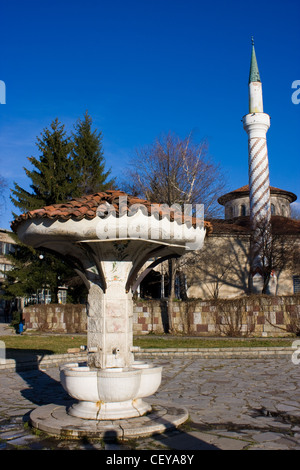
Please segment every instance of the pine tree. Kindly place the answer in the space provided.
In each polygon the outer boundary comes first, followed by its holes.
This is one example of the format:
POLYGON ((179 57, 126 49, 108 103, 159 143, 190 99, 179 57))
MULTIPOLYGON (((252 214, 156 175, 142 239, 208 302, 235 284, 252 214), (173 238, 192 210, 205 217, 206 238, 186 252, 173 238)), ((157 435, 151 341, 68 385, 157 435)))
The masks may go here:
POLYGON ((79 119, 75 125, 75 133, 72 134, 73 140, 73 146, 72 151, 73 161, 75 168, 76 195, 89 194, 109 189, 114 185, 114 180, 106 181, 112 170, 105 171, 105 164, 102 145, 102 134, 96 130, 92 130, 92 119, 86 111, 83 121, 79 119))
MULTIPOLYGON (((39 290, 48 289, 51 291, 51 298, 52 302, 57 302, 57 297, 58 287, 67 283, 74 278, 74 272, 63 260, 58 258, 54 255, 45 251, 37 250, 32 247, 22 244, 14 233, 12 236, 16 242, 14 251, 6 257, 13 263, 13 269, 6 271, 4 280, 2 284, 2 293, 1 297, 7 300, 11 300, 17 297, 24 297, 28 298, 36 295, 39 290)), ((76 301, 78 296, 84 291, 75 287, 75 288, 68 291, 69 298, 76 301)))
POLYGON ((47 253, 45 254, 40 251, 21 243, 15 235, 12 235, 16 242, 14 252, 6 256, 13 264, 13 269, 7 272, 4 280, 3 287, 5 291, 5 298, 21 297, 25 296, 28 297, 36 293, 38 289, 41 289, 46 286, 53 291, 56 290, 62 274, 65 268, 62 262, 58 260, 52 255, 47 253), (51 269, 55 264, 55 271, 51 269))
MULTIPOLYGON (((87 193, 91 193, 105 190, 113 184, 113 180, 107 181, 110 171, 105 171, 105 164, 102 147, 102 134, 92 130, 92 118, 86 113, 83 120, 78 120, 75 126, 75 133, 70 137, 66 135, 64 126, 56 118, 51 124, 49 129, 46 128, 37 140, 37 145, 39 152, 39 158, 29 157, 29 161, 35 169, 31 170, 24 168, 27 176, 33 182, 30 186, 32 192, 27 191, 14 182, 11 199, 15 206, 24 212, 40 208, 44 206, 60 203, 87 193)), ((15 252, 9 256, 14 267, 8 274, 5 284, 5 298, 11 298, 15 296, 28 297, 44 285, 52 291, 52 301, 57 300, 55 295, 59 284, 71 281, 74 287, 70 290, 74 295, 82 291, 76 283, 73 271, 60 259, 51 254, 42 252, 18 243, 15 252), (39 256, 43 254, 42 262, 39 256)))
POLYGON ((24 168, 27 176, 31 179, 32 183, 30 186, 32 193, 22 188, 16 183, 14 183, 11 199, 15 206, 22 211, 30 211, 44 206, 63 202, 69 199, 74 195, 75 184, 75 170, 71 155, 72 143, 69 137, 67 137, 63 126, 56 118, 51 124, 50 129, 45 129, 43 134, 37 138, 37 146, 40 153, 39 159, 32 156, 28 158, 29 162, 36 168, 32 170, 24 168))

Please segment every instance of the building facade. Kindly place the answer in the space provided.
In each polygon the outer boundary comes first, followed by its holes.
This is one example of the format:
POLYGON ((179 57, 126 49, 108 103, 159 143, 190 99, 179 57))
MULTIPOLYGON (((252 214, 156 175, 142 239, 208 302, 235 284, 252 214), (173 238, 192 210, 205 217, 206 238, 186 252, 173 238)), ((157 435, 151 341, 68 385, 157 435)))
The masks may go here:
MULTIPOLYGON (((12 270, 12 262, 8 259, 8 255, 14 251, 15 242, 12 236, 12 232, 8 230, 4 229, 0 229, 0 295, 4 293, 2 286, 5 279, 8 271, 12 270)), ((4 322, 9 320, 12 307, 12 302, 0 298, 0 317, 4 322)))

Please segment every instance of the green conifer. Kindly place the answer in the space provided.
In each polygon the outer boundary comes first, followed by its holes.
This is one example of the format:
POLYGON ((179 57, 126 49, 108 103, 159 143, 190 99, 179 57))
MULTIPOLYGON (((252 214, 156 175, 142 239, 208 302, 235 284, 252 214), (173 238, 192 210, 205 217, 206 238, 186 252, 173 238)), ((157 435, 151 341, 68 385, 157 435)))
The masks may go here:
POLYGON ((75 168, 71 156, 72 143, 69 137, 67 137, 63 126, 56 118, 51 124, 49 129, 45 129, 43 134, 37 138, 37 146, 40 154, 39 158, 28 157, 29 161, 35 169, 31 170, 24 168, 27 176, 31 179, 32 183, 30 186, 32 192, 25 190, 15 183, 12 192, 11 199, 15 206, 19 208, 22 212, 33 210, 44 206, 63 202, 71 198, 74 194, 75 182, 75 168))
POLYGON ((76 195, 80 196, 83 194, 90 194, 111 189, 114 183, 114 180, 107 180, 112 170, 105 171, 105 163, 103 154, 102 139, 102 133, 92 129, 92 119, 86 111, 83 121, 79 119, 75 125, 75 133, 72 134, 73 140, 73 146, 72 150, 73 162, 75 167, 76 195))
MULTIPOLYGON (((45 129, 37 139, 37 145, 39 152, 39 158, 29 157, 29 161, 35 169, 31 170, 24 168, 26 174, 32 183, 30 187, 32 192, 27 191, 14 182, 11 199, 15 206, 23 212, 37 209, 46 206, 64 202, 70 199, 86 194, 105 190, 112 186, 113 180, 107 181, 110 171, 105 171, 105 163, 103 155, 101 132, 92 131, 92 118, 86 113, 83 120, 78 120, 75 126, 75 131, 71 137, 67 136, 63 125, 56 118, 51 124, 49 129, 45 129)), ((73 271, 63 260, 50 253, 35 250, 20 243, 17 239, 16 251, 9 256, 14 267, 9 273, 5 282, 6 293, 3 298, 13 298, 14 296, 29 297, 39 289, 46 286, 52 292, 52 301, 57 301, 56 295, 59 284, 70 283, 74 286, 69 292, 76 296, 83 290, 76 285, 73 271)))

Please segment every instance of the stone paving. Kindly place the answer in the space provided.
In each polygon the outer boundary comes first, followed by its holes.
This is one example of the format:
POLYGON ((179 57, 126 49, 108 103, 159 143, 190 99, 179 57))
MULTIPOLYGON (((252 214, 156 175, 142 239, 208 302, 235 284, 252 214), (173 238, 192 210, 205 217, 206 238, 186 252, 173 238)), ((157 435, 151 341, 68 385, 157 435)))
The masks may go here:
POLYGON ((65 405, 72 402, 60 384, 58 367, 51 367, 44 370, 14 371, 1 371, 0 376, 0 449, 5 450, 15 449, 88 450, 164 450, 185 451, 210 450, 300 450, 300 365, 295 365, 289 357, 246 359, 225 359, 221 357, 204 359, 193 356, 185 356, 169 358, 153 358, 152 362, 163 367, 163 380, 158 392, 147 400, 152 403, 182 406, 188 408, 190 419, 178 429, 153 436, 123 441, 81 439, 75 440, 57 438, 32 430, 28 424, 29 413, 39 406, 49 404, 65 405))

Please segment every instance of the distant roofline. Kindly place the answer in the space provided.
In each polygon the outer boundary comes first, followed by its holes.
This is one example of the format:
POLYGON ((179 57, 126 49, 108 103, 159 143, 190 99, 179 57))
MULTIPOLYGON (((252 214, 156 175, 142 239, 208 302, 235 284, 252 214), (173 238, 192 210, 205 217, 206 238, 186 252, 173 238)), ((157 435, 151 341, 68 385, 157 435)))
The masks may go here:
MULTIPOLYGON (((218 198, 218 203, 223 206, 226 202, 243 197, 245 197, 249 196, 249 185, 246 185, 223 195, 218 198)), ((283 190, 282 189, 270 186, 270 189, 271 195, 283 195, 287 197, 290 201, 290 203, 295 201, 297 200, 297 196, 293 193, 289 191, 283 190)))
MULTIPOLYGON (((229 219, 208 219, 212 226, 212 229, 208 236, 218 237, 221 236, 240 236, 244 235, 249 237, 251 232, 250 216, 242 216, 229 219)), ((280 235, 288 235, 295 236, 299 237, 300 233, 300 220, 295 220, 281 216, 272 216, 271 219, 273 229, 273 233, 280 235)))

